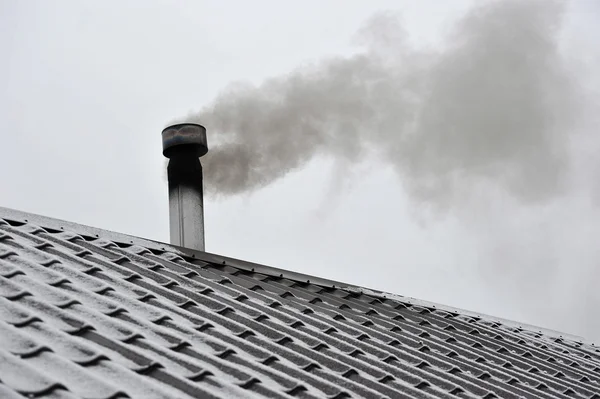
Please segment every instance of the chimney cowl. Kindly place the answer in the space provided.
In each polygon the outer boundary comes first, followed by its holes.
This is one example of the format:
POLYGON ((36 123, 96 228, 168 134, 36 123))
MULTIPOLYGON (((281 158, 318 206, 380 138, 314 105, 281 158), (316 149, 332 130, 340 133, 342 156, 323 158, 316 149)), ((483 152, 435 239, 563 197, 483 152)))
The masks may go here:
POLYGON ((167 170, 169 193, 170 240, 172 244, 201 251, 205 250, 204 227, 203 178, 200 157, 206 154, 208 150, 206 135, 206 129, 201 125, 189 123, 182 123, 165 128, 162 132, 163 155, 169 159, 167 170))
POLYGON ((187 123, 182 123, 166 127, 162 132, 163 155, 168 158, 172 158, 177 151, 174 151, 178 148, 181 148, 185 146, 186 149, 193 149, 199 158, 208 152, 207 140, 205 127, 199 124, 187 123))

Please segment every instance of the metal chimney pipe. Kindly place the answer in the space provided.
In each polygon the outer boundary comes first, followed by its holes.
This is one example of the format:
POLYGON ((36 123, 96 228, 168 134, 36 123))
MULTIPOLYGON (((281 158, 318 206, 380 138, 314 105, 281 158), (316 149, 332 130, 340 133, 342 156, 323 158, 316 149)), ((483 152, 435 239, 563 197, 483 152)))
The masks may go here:
POLYGON ((203 199, 203 181, 202 166, 199 158, 208 152, 206 129, 201 125, 189 123, 183 123, 167 127, 162 132, 163 155, 169 159, 168 169, 170 231, 170 242, 175 245, 202 251, 205 251, 204 226, 203 199))

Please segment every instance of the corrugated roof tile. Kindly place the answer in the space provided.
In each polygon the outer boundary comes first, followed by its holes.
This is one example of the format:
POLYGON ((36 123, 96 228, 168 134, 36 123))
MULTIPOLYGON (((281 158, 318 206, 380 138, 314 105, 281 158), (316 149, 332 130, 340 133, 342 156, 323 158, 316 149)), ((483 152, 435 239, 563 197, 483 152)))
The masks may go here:
POLYGON ((18 218, 12 210, 3 220, 0 212, 0 357, 0 395, 32 394, 58 398, 78 396, 97 397, 264 397, 333 398, 354 397, 531 397, 550 398, 570 396, 593 397, 600 391, 600 356, 596 347, 559 335, 550 335, 510 323, 419 301, 286 272, 143 240, 29 216, 18 218))

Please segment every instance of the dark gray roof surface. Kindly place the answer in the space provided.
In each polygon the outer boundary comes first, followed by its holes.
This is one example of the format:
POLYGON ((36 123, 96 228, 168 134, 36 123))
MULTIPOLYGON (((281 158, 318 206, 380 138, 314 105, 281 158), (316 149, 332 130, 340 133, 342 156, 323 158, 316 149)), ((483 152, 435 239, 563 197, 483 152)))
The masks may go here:
POLYGON ((0 208, 0 398, 39 396, 56 398, 295 397, 303 398, 386 397, 481 397, 600 398, 600 352, 597 346, 568 337, 444 307, 258 265, 0 208))

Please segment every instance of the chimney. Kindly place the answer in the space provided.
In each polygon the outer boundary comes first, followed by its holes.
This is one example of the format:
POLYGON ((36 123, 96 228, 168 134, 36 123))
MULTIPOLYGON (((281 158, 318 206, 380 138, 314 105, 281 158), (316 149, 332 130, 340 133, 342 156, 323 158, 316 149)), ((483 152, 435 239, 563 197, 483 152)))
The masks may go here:
POLYGON ((204 226, 203 199, 203 180, 202 167, 199 158, 208 152, 206 133, 206 129, 201 125, 189 123, 183 123, 167 127, 162 132, 163 155, 169 159, 168 168, 169 203, 170 233, 170 242, 175 245, 202 251, 205 251, 204 226))

